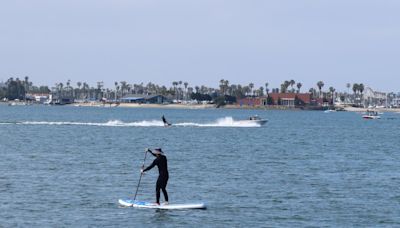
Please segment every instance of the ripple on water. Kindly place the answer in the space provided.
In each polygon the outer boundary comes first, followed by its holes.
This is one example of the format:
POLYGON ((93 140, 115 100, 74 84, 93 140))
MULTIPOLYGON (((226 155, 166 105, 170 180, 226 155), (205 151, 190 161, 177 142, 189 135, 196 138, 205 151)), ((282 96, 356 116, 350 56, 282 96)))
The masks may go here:
MULTIPOLYGON (((288 227, 308 226, 351 227, 399 226, 400 216, 400 175, 398 175, 400 142, 396 138, 400 119, 373 121, 364 121, 355 113, 346 113, 294 112, 278 111, 227 110, 113 109, 27 106, 17 110, 10 107, 1 107, 0 114, 7 124, 0 124, 0 151, 0 225, 7 227, 38 227, 43 226, 60 227, 125 226, 152 227, 156 226, 185 227, 189 226, 216 227, 288 227), (168 157, 170 176, 168 187, 171 203, 206 202, 209 209, 199 211, 193 210, 175 211, 143 210, 119 207, 117 203, 118 198, 132 197, 136 188, 145 147, 164 147, 168 157), (269 118, 268 124, 263 127, 222 127, 216 125, 244 118, 255 114, 269 118), (202 126, 187 125, 178 127, 164 128, 157 125, 163 113, 172 123, 195 123, 202 126), (107 123, 107 127, 90 124, 14 124, 23 122, 82 123, 107 123), (122 126, 130 123, 151 123, 155 126, 122 126)), ((151 170, 142 179, 138 195, 140 200, 155 201, 154 192, 157 170, 151 170)), ((148 156, 146 166, 154 159, 148 156)))

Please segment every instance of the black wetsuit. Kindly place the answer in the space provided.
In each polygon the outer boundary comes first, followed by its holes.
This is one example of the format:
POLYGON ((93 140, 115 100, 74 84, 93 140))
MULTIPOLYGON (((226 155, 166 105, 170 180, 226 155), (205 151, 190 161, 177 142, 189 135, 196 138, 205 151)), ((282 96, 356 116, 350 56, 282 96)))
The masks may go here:
POLYGON ((156 185, 156 202, 159 203, 160 195, 160 189, 162 190, 164 195, 165 201, 169 202, 168 201, 168 195, 166 189, 167 184, 169 177, 168 169, 167 164, 167 160, 166 156, 162 155, 159 155, 153 162, 152 164, 143 170, 143 171, 147 171, 151 169, 155 166, 158 166, 159 174, 156 185))
POLYGON ((162 120, 165 126, 168 126, 169 124, 166 120, 164 116, 162 116, 162 120))

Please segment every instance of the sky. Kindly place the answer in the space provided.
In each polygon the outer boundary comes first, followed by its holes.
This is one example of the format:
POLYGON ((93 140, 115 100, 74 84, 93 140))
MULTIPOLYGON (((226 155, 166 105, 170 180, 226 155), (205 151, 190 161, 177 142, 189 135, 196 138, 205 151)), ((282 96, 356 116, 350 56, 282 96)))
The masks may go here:
POLYGON ((245 84, 254 83, 257 88, 268 82, 270 88, 278 88, 283 81, 292 79, 303 84, 302 90, 308 90, 321 80, 325 83, 325 90, 332 85, 338 91, 347 91, 346 83, 362 83, 378 91, 391 92, 400 92, 400 1, 396 0, 232 0, 201 0, 197 1, 179 0, 17 0, 8 1, 0 1, 0 81, 5 81, 10 77, 29 78, 36 85, 49 85, 70 80, 74 86, 79 81, 95 86, 97 81, 103 81, 106 87, 114 88, 114 82, 143 83, 151 82, 161 85, 171 86, 173 81, 189 82, 189 86, 202 85, 218 87, 220 79, 228 80, 230 84, 245 84))

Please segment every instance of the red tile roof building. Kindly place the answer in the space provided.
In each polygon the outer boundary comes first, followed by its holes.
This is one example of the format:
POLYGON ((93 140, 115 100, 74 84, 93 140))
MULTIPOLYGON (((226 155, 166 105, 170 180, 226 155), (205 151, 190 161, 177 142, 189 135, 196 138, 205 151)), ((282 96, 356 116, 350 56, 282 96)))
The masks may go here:
POLYGON ((320 105, 318 101, 320 99, 313 99, 311 93, 269 93, 268 96, 258 97, 248 97, 238 100, 237 104, 241 106, 257 106, 278 105, 290 107, 306 106, 313 105, 320 105))

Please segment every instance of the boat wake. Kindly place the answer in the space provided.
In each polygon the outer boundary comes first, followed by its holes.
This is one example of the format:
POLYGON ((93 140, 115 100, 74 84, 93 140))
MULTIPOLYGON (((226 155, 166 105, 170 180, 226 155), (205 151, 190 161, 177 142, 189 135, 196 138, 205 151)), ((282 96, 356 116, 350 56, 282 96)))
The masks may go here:
POLYGON ((207 123, 193 123, 189 122, 185 123, 178 123, 173 125, 180 126, 185 126, 204 127, 260 127, 261 125, 257 123, 253 122, 243 121, 238 120, 240 121, 235 120, 231 117, 227 117, 219 119, 218 118, 215 122, 207 123))
POLYGON ((29 121, 19 122, 15 124, 28 125, 71 125, 94 126, 115 127, 159 127, 164 126, 163 122, 154 120, 152 121, 147 121, 129 122, 125 122, 118 120, 111 120, 109 121, 104 123, 96 122, 63 122, 65 121, 59 122, 35 121, 29 121))
MULTIPOLYGON (((0 122, 0 125, 12 124, 21 125, 57 125, 64 126, 62 125, 83 126, 90 126, 113 127, 164 127, 164 122, 157 120, 148 120, 133 122, 125 122, 118 120, 111 120, 107 122, 83 122, 61 121, 33 121, 11 122, 0 122)), ((242 121, 236 121, 231 117, 224 117, 226 118, 217 119, 216 121, 208 123, 182 122, 184 123, 173 123, 172 127, 176 126, 183 127, 260 127, 259 123, 254 123, 242 121)))

